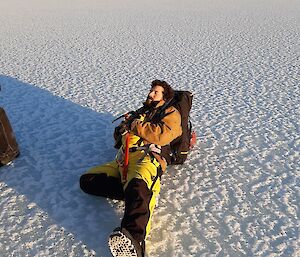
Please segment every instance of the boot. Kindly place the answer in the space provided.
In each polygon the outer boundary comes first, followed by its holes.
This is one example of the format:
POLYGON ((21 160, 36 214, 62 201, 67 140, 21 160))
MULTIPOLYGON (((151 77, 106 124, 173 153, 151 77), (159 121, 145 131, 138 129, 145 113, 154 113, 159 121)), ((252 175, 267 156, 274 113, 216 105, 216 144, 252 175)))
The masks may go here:
POLYGON ((144 243, 141 244, 135 240, 125 228, 122 228, 118 227, 113 231, 109 237, 108 244, 113 257, 145 257, 144 250, 144 243))

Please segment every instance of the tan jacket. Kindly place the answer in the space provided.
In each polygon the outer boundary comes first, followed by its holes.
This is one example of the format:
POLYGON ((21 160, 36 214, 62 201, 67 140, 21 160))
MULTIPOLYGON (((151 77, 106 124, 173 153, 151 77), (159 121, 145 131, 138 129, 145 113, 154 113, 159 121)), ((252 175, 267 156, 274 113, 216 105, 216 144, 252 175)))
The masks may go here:
MULTIPOLYGON (((142 138, 147 142, 162 146, 167 145, 182 134, 181 120, 181 116, 178 110, 175 107, 171 106, 165 110, 166 116, 158 123, 153 123, 149 121, 146 116, 144 121, 137 121, 135 126, 133 129, 133 133, 138 136, 142 138)), ((156 154, 155 155, 156 159, 159 161, 164 171, 166 168, 166 162, 163 158, 156 154)))

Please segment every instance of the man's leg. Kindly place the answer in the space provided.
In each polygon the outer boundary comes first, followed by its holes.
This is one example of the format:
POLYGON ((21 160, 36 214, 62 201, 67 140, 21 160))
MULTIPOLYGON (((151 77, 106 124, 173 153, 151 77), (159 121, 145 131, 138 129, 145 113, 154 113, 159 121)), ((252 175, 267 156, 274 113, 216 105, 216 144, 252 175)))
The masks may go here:
MULTIPOLYGON (((125 191, 125 211, 124 216, 121 223, 121 227, 126 229, 132 236, 135 240, 139 242, 143 242, 146 237, 149 233, 151 220, 156 201, 156 195, 148 188, 147 184, 144 180, 140 179, 134 178, 129 183, 125 191)), ((160 183, 157 180, 156 184, 160 183)))
POLYGON ((102 165, 94 167, 80 177, 80 186, 83 191, 89 194, 100 196, 113 199, 124 200, 124 193, 123 186, 120 180, 120 174, 118 168, 118 166, 115 161, 113 161, 102 165))
POLYGON ((125 186, 124 194, 125 198, 125 210, 123 218, 121 223, 121 227, 129 231, 133 238, 139 242, 143 242, 148 235, 150 231, 151 219, 158 195, 160 191, 160 177, 157 176, 160 175, 160 168, 159 163, 155 160, 151 162, 150 157, 147 161, 146 158, 141 164, 129 166, 128 175, 128 182, 125 186))
POLYGON ((160 189, 160 178, 155 179, 160 169, 157 162, 155 166, 149 159, 149 162, 144 162, 141 164, 129 166, 127 180, 128 181, 125 185, 125 209, 124 216, 121 223, 121 227, 116 229, 110 236, 109 241, 109 245, 113 256, 129 256, 140 257, 145 255, 145 237, 149 234, 151 219, 155 205, 157 196, 158 196, 160 189), (121 252, 124 255, 120 255, 121 252))

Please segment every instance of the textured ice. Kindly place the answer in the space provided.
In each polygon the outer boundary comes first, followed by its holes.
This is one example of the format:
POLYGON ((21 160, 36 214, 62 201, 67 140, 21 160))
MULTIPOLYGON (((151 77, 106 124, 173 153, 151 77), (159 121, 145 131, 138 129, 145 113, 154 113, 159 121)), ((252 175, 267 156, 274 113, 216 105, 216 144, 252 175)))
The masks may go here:
POLYGON ((0 168, 0 255, 5 257, 16 256, 94 256, 109 257, 107 239, 112 230, 119 225, 123 209, 122 203, 86 195, 79 190, 78 180, 81 174, 90 167, 114 158, 112 133, 114 126, 111 122, 116 116, 140 106, 153 79, 164 79, 176 88, 191 90, 195 95, 191 116, 198 138, 197 145, 184 165, 170 168, 163 178, 159 203, 154 214, 151 233, 147 241, 147 251, 150 257, 251 256, 300 256, 299 240, 300 110, 300 1, 266 0, 241 1, 235 0, 161 1, 127 0, 85 0, 5 1, 0 2, 0 104, 8 113, 21 149, 21 156, 10 165, 0 168))

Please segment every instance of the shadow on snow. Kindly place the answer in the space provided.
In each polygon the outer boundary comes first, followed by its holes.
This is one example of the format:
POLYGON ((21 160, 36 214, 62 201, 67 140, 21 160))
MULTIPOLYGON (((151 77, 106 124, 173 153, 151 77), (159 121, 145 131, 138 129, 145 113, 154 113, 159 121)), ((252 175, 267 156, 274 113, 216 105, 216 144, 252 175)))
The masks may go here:
MULTIPOLYGON (((113 126, 112 122, 113 116, 108 113, 99 113, 52 94, 45 90, 6 76, 0 76, 0 84, 2 88, 0 95, 0 104, 7 112, 20 147, 21 155, 9 166, 1 167, 0 172, 0 180, 10 187, 46 212, 53 222, 73 234, 76 240, 80 240, 90 248, 95 250, 97 254, 102 256, 108 253, 106 243, 108 235, 115 226, 119 225, 120 218, 113 208, 112 204, 105 199, 86 195, 80 190, 78 181, 81 174, 85 172, 88 168, 113 159, 115 154, 112 136, 113 126)), ((30 216, 30 210, 24 209, 25 216, 30 216)))

